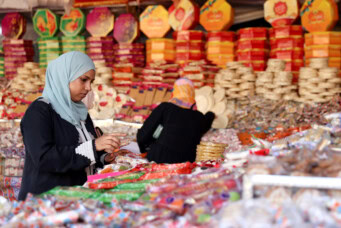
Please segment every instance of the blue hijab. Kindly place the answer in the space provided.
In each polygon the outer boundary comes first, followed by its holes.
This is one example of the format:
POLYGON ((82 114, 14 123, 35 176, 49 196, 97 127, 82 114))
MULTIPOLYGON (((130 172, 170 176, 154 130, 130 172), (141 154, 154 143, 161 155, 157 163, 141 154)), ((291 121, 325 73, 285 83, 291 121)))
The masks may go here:
POLYGON ((46 75, 46 80, 44 89, 42 97, 48 99, 55 111, 65 120, 77 127, 81 127, 80 121, 85 121, 87 117, 88 113, 88 109, 83 102, 72 102, 70 93, 69 83, 73 81, 91 69, 96 70, 93 62, 86 54, 76 51, 72 51, 64 54, 49 63, 47 68, 46 75))

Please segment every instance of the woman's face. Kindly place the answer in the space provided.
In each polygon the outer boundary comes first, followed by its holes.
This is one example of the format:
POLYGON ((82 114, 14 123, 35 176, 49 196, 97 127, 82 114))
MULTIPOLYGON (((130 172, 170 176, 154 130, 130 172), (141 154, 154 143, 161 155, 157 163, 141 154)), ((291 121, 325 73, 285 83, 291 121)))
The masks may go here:
POLYGON ((71 99, 72 101, 76 102, 80 102, 87 94, 87 93, 91 91, 91 85, 95 78, 95 71, 93 70, 89 70, 89 71, 85 73, 81 76, 76 79, 69 84, 71 99))

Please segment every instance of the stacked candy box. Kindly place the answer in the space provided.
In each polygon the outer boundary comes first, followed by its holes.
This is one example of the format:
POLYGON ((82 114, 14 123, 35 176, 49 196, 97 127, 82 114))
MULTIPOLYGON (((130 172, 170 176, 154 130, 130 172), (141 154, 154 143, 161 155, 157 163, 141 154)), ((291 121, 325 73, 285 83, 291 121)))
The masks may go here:
POLYGON ((111 67, 114 62, 114 52, 113 48, 114 44, 113 43, 114 41, 112 37, 88 37, 86 41, 87 41, 87 45, 86 43, 87 48, 86 52, 93 61, 104 61, 106 66, 111 67))
POLYGON ((115 64, 126 63, 130 63, 136 67, 142 67, 145 65, 144 44, 140 43, 118 43, 120 44, 115 44, 114 47, 113 51, 114 51, 115 64))
POLYGON ((173 35, 176 41, 176 63, 180 64, 181 65, 195 61, 199 61, 206 58, 205 53, 205 44, 204 42, 205 38, 205 34, 201 31, 189 30, 187 31, 182 31, 174 32, 173 35))
POLYGON ((328 67, 335 67, 341 70, 341 32, 332 32, 326 31, 324 32, 314 32, 305 34, 305 46, 306 44, 305 53, 305 61, 306 65, 310 64, 312 58, 318 58, 322 57, 324 58, 328 58, 328 67))
POLYGON ((172 39, 162 38, 154 38, 156 39, 151 39, 147 40, 146 45, 146 62, 148 63, 157 62, 174 63, 176 58, 175 51, 176 42, 172 39))
POLYGON ((270 38, 270 43, 271 47, 270 58, 275 59, 280 59, 285 61, 286 65, 285 70, 293 72, 294 77, 292 81, 296 83, 298 79, 298 72, 300 68, 304 66, 304 60, 303 62, 304 55, 303 46, 304 48, 303 29, 301 26, 297 26, 287 26, 272 28, 269 30, 270 38))
POLYGON ((164 84, 168 84, 172 86, 174 84, 175 80, 179 78, 179 71, 178 73, 179 66, 176 64, 169 64, 159 61, 161 62, 155 62, 147 65, 142 71, 141 77, 143 81, 142 83, 143 85, 152 86, 164 84))
POLYGON ((71 9, 70 13, 68 14, 65 13, 61 18, 60 26, 60 30, 64 35, 61 39, 62 52, 65 53, 71 51, 80 51, 84 53, 86 52, 86 44, 85 37, 83 36, 77 36, 84 30, 85 26, 85 17, 83 13, 80 9, 74 8, 76 9, 71 9))
POLYGON ((58 31, 59 25, 59 18, 52 12, 48 9, 38 9, 33 18, 34 29, 40 37, 38 40, 39 56, 39 63, 41 68, 46 68, 48 63, 56 58, 61 54, 61 50, 60 43, 58 37, 54 37, 58 31))
POLYGON ((39 58, 39 64, 40 68, 47 68, 48 63, 53 60, 59 57, 62 52, 60 44, 60 41, 58 37, 52 37, 46 38, 40 37, 42 38, 38 38, 39 58))
POLYGON ((4 58, 0 64, 0 67, 2 64, 2 69, 0 74, 4 75, 5 72, 6 77, 11 78, 15 76, 17 67, 21 67, 25 62, 29 61, 33 61, 34 52, 33 45, 32 41, 28 41, 20 39, 24 34, 26 30, 26 20, 21 14, 17 13, 7 13, 1 23, 2 29, 2 33, 5 38, 3 44, 4 58))
POLYGON ((208 32, 207 36, 206 49, 206 54, 207 60, 221 67, 225 67, 227 62, 235 61, 234 60, 235 56, 235 43, 234 45, 235 37, 235 33, 233 32, 223 31, 220 31, 216 32, 208 32))
POLYGON ((266 67, 266 62, 268 58, 269 53, 268 42, 268 35, 267 28, 256 27, 254 28, 247 28, 238 30, 237 53, 237 61, 242 62, 245 66, 252 67, 254 71, 264 71, 266 67))
POLYGON ((5 59, 4 61, 5 73, 6 77, 11 78, 13 78, 16 74, 17 68, 23 66, 25 62, 32 62, 33 60, 34 53, 33 46, 33 42, 28 40, 16 39, 7 39, 3 40, 3 46, 5 59))
POLYGON ((107 7, 97 7, 90 11, 91 12, 87 15, 86 26, 86 30, 90 33, 91 37, 88 37, 86 41, 87 43, 86 45, 87 49, 86 51, 90 58, 95 61, 105 61, 107 67, 111 67, 114 61, 114 55, 113 44, 114 40, 113 37, 106 36, 114 29, 114 16, 107 7))

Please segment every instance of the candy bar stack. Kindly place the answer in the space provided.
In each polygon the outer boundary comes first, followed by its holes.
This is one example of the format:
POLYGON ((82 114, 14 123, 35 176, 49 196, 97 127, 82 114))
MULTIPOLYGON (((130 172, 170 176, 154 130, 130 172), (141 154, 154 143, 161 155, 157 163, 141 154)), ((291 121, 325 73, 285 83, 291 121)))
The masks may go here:
POLYGON ((146 41, 146 55, 147 55, 146 59, 147 64, 150 63, 156 62, 173 63, 175 62, 175 41, 172 39, 160 38, 158 39, 150 39, 146 41))
POLYGON ((90 33, 91 37, 88 37, 86 41, 87 48, 86 52, 93 61, 98 61, 100 62, 104 61, 107 67, 111 67, 114 62, 114 52, 113 48, 114 38, 107 35, 114 29, 114 16, 107 7, 98 7, 90 11, 86 18, 86 30, 90 33))
POLYGON ((36 92, 43 88, 45 83, 45 69, 43 69, 39 68, 39 64, 34 62, 26 62, 23 67, 21 67, 17 68, 17 74, 15 78, 11 81, 10 88, 14 90, 24 91, 29 92, 36 92))
POLYGON ((33 61, 34 51, 33 46, 33 42, 29 40, 15 39, 5 39, 4 41, 3 39, 4 58, 5 76, 8 78, 12 78, 16 75, 18 67, 22 67, 23 66, 25 62, 29 62, 33 61))
POLYGON ((207 142, 202 142, 197 146, 196 161, 197 162, 209 160, 216 160, 223 159, 223 153, 225 149, 228 145, 219 143, 207 142))
POLYGON ((60 41, 58 37, 54 37, 46 38, 40 37, 42 38, 38 38, 39 58, 39 67, 42 68, 47 68, 48 63, 53 60, 57 58, 62 54, 62 50, 60 45, 60 41))
POLYGON ((115 59, 113 47, 114 45, 114 39, 111 37, 88 37, 86 41, 86 45, 87 49, 86 51, 89 57, 94 61, 105 62, 106 67, 111 67, 114 62, 114 57, 115 59))
POLYGON ((254 95, 255 87, 256 76, 252 68, 244 66, 241 62, 227 62, 227 68, 219 71, 215 78, 215 88, 225 88, 227 98, 237 99, 244 100, 247 96, 254 95))
POLYGON ((194 61, 198 61, 202 60, 206 58, 205 53, 205 45, 204 41, 205 37, 205 34, 201 31, 187 30, 189 31, 182 31, 174 32, 173 35, 176 41, 176 62, 180 65, 184 65, 187 63, 193 62, 194 61))
POLYGON ((256 88, 256 93, 268 99, 273 100, 278 100, 282 99, 287 100, 293 100, 297 99, 297 86, 292 84, 293 75, 292 72, 285 71, 286 64, 284 60, 278 59, 269 59, 267 65, 266 71, 257 73, 256 88))
POLYGON ((224 68, 226 67, 226 63, 229 62, 234 61, 235 55, 234 56, 235 46, 235 34, 234 32, 226 31, 221 31, 217 32, 208 32, 207 36, 206 49, 206 54, 207 60, 220 67, 224 68))
POLYGON ((144 44, 140 43, 133 43, 136 38, 137 38, 138 34, 138 23, 134 16, 130 14, 121 14, 115 21, 114 33, 114 37, 118 44, 114 45, 115 63, 132 63, 136 67, 143 67, 145 63, 144 48, 144 44))
POLYGON ((290 71, 294 74, 293 81, 295 84, 298 79, 298 74, 300 67, 304 67, 304 60, 303 62, 304 54, 304 45, 303 30, 302 26, 294 25, 290 26, 287 26, 271 28, 269 30, 271 50, 270 54, 270 58, 275 59, 279 59, 284 60, 286 64, 285 71, 290 71))
POLYGON ((2 79, 5 75, 4 60, 4 55, 3 50, 4 49, 0 48, 0 76, 2 79))
POLYGON ((178 72, 179 66, 176 64, 169 64, 161 62, 155 62, 147 65, 141 72, 142 84, 148 86, 155 86, 155 85, 159 86, 163 84, 168 84, 172 86, 176 80, 180 77, 178 72))
POLYGON ((113 75, 113 83, 116 89, 120 88, 126 90, 131 86, 134 81, 136 81, 136 76, 141 70, 145 63, 144 49, 144 45, 141 43, 134 43, 130 44, 129 43, 125 44, 114 44, 114 53, 115 59, 113 75))
POLYGON ((247 28, 238 30, 237 35, 238 35, 237 48, 237 54, 236 54, 238 62, 242 62, 246 67, 252 67, 254 71, 264 71, 266 67, 266 62, 268 58, 269 53, 268 40, 268 35, 267 28, 256 27, 254 28, 247 28))
POLYGON ((62 52, 65 53, 71 51, 79 51, 85 53, 86 51, 86 41, 84 36, 79 36, 80 33, 84 30, 85 26, 85 17, 83 13, 80 9, 76 8, 72 8, 74 9, 71 9, 69 14, 65 14, 61 17, 60 24, 60 30, 64 35, 61 39, 62 52))
POLYGON ((332 32, 326 31, 328 32, 314 32, 305 34, 305 61, 306 65, 310 65, 312 58, 328 58, 328 67, 335 67, 341 70, 341 32, 332 32))
POLYGON ((33 18, 33 24, 35 32, 41 37, 38 39, 39 57, 39 66, 42 68, 46 68, 49 62, 57 58, 61 54, 62 50, 61 51, 60 41, 58 37, 54 37, 57 33, 59 26, 59 20, 53 12, 48 9, 38 9, 35 14, 33 18))
POLYGON ((86 53, 86 40, 84 36, 75 36, 71 37, 63 36, 62 35, 61 40, 62 53, 66 53, 72 51, 79 51, 85 53, 86 53))
POLYGON ((341 78, 337 76, 339 72, 338 68, 332 67, 328 67, 328 58, 311 58, 309 67, 302 67, 300 70, 298 86, 299 97, 300 95, 299 101, 307 103, 312 103, 314 102, 321 103, 330 101, 333 97, 341 93, 341 78))
POLYGON ((132 66, 138 67, 142 67, 145 65, 144 44, 140 43, 134 43, 130 44, 115 44, 114 46, 114 50, 115 64, 126 63, 130 63, 134 65, 132 66))
POLYGON ((183 65, 179 71, 180 75, 180 77, 185 77, 191 80, 194 84, 195 88, 199 88, 205 85, 209 85, 214 88, 214 81, 216 73, 221 69, 217 67, 209 64, 204 60, 200 60, 202 61, 195 61, 188 63, 187 62, 184 66, 183 65))
POLYGON ((131 63, 118 63, 113 65, 113 70, 112 77, 113 81, 112 82, 116 90, 121 93, 126 93, 137 79, 137 75, 141 72, 141 68, 137 67, 136 67, 131 63))

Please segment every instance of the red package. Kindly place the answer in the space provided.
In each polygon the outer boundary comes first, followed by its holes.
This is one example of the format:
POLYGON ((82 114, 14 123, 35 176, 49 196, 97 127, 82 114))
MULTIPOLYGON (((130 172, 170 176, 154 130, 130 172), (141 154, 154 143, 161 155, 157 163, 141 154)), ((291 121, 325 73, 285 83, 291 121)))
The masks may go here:
POLYGON ((239 40, 250 39, 254 39, 263 40, 267 39, 267 28, 257 27, 253 28, 246 28, 238 30, 237 35, 238 33, 238 38, 239 40))
POLYGON ((269 33, 270 39, 273 38, 284 38, 292 36, 303 36, 303 27, 299 25, 295 25, 291 26, 287 26, 272 28, 269 29, 269 33))
POLYGON ((235 32, 227 31, 216 31, 214 32, 208 32, 207 37, 207 41, 227 41, 234 42, 235 40, 235 32))
POLYGON ((253 51, 242 51, 244 52, 238 51, 237 54, 237 60, 240 61, 264 61, 266 60, 268 56, 268 52, 264 50, 255 51, 251 50, 253 51))
POLYGON ((289 38, 285 38, 271 39, 270 41, 271 49, 282 49, 280 50, 286 49, 303 48, 304 46, 304 39, 303 37, 295 38, 291 37, 287 37, 289 38))
POLYGON ((237 42, 237 49, 240 50, 260 49, 268 49, 269 47, 268 42, 265 40, 242 40, 237 42))
POLYGON ((275 58, 285 60, 289 60, 302 59, 303 61, 304 55, 304 50, 302 49, 297 49, 293 50, 272 50, 270 53, 270 58, 275 58))

